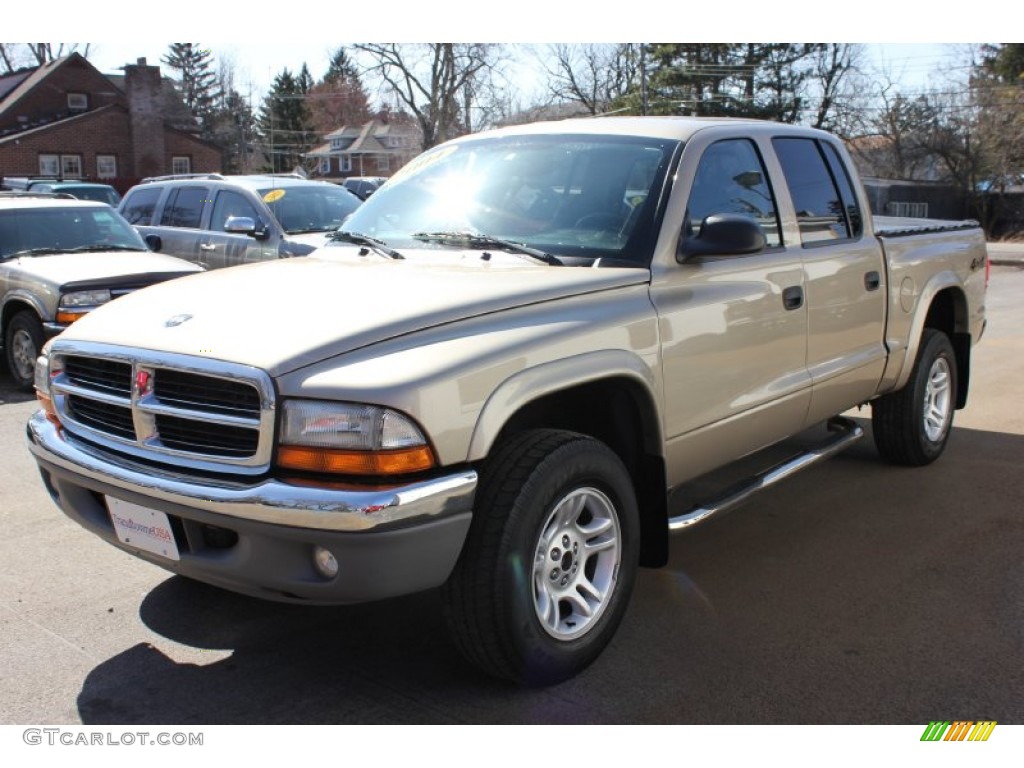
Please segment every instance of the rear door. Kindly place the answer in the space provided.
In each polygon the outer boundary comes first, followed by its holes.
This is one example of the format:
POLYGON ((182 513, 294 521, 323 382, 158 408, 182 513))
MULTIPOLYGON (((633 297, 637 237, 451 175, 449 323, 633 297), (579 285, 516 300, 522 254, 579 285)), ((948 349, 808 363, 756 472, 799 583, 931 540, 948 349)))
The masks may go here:
POLYGON ((869 398, 875 392, 887 361, 884 339, 887 287, 882 248, 875 238, 865 234, 864 211, 855 194, 843 151, 830 140, 811 137, 775 137, 771 141, 790 192, 801 241, 800 248, 805 271, 808 320, 807 364, 814 389, 807 424, 816 423, 869 398))
POLYGON ((182 258, 206 266, 205 253, 201 248, 204 236, 203 222, 211 196, 210 187, 205 185, 182 185, 171 190, 160 214, 154 230, 161 237, 162 243, 161 252, 182 258))

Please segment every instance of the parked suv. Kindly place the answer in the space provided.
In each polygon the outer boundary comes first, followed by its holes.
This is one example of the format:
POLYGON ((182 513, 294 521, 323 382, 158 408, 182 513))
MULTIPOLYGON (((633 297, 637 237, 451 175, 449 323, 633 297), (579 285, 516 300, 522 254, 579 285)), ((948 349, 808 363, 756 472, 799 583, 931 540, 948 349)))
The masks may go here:
POLYGON ((349 177, 344 180, 343 186, 364 201, 368 198, 387 181, 387 177, 349 177))
POLYGON ((305 255, 326 243, 327 237, 362 203, 357 197, 338 185, 288 175, 222 176, 218 174, 194 174, 162 177, 147 180, 129 190, 119 208, 120 213, 143 234, 152 248, 192 261, 211 269, 249 262, 305 255))
POLYGON ((202 271, 201 267, 169 256, 151 253, 137 232, 109 205, 46 193, 0 192, 0 333, 10 374, 19 389, 32 390, 35 361, 45 339, 57 334, 90 310, 133 290, 179 276, 202 271))
POLYGON ((45 192, 64 192, 76 198, 107 203, 113 207, 117 207, 121 199, 121 195, 111 185, 72 179, 67 180, 50 178, 14 177, 5 177, 0 180, 0 189, 20 191, 45 192))

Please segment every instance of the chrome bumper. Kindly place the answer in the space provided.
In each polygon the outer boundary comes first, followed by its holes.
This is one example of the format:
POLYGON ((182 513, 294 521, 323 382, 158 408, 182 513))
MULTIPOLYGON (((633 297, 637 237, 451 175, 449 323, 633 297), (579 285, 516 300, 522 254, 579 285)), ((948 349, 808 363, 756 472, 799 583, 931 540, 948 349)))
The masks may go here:
POLYGON ((81 443, 49 421, 41 410, 30 418, 27 427, 28 448, 39 463, 69 472, 89 482, 120 489, 162 501, 243 520, 321 531, 365 531, 381 527, 394 528, 411 521, 437 519, 470 511, 477 482, 477 472, 467 469, 436 478, 380 490, 344 490, 290 484, 273 478, 256 484, 204 479, 154 469, 81 443))

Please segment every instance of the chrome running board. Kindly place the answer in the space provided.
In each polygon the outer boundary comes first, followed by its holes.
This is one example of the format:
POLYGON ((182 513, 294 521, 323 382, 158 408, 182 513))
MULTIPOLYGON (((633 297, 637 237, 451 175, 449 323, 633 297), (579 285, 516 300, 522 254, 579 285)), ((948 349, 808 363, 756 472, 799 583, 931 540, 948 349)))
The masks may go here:
POLYGON ((758 493, 770 488, 800 471, 831 457, 858 441, 863 435, 863 429, 853 421, 842 417, 834 417, 827 422, 828 430, 837 434, 829 439, 774 466, 731 488, 721 497, 678 516, 669 518, 668 525, 670 533, 680 532, 709 518, 736 508, 758 493))

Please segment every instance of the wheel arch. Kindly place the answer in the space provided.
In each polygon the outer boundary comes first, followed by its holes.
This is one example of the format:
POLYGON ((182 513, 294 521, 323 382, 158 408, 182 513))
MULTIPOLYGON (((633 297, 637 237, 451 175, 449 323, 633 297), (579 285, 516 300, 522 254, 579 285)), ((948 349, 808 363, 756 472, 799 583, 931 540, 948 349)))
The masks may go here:
POLYGON ((18 294, 14 294, 5 299, 2 310, 0 310, 0 342, 6 338, 6 332, 9 322, 14 316, 23 311, 32 311, 41 322, 44 315, 42 309, 38 304, 31 296, 18 294))
POLYGON ((662 431, 656 392, 650 372, 638 357, 621 351, 587 354, 522 371, 508 379, 492 393, 479 417, 470 446, 468 461, 482 461, 498 445, 516 433, 535 428, 551 428, 584 434, 605 443, 622 461, 630 475, 640 511, 641 533, 641 565, 658 568, 667 562, 668 546, 666 477, 662 431))
POLYGON ((954 274, 945 272, 937 275, 925 286, 918 304, 919 309, 913 323, 903 366, 895 388, 899 389, 906 386, 919 350, 923 333, 926 328, 940 331, 949 337, 955 351, 958 383, 956 398, 956 408, 961 409, 966 405, 969 386, 971 341, 968 302, 965 291, 959 280, 954 274))

